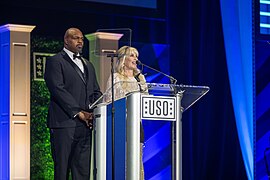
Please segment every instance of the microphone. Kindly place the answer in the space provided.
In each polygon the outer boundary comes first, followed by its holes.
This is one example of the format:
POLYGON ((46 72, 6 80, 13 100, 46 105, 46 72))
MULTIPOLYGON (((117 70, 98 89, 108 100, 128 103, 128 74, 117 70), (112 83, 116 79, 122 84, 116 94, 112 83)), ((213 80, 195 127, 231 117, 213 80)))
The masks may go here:
MULTIPOLYGON (((134 76, 134 77, 138 83, 138 85, 141 93, 142 92, 143 92, 140 82, 140 81, 139 77, 141 73, 138 73, 138 74, 134 76)), ((137 61, 136 62, 137 64, 137 61)))
POLYGON ((137 82, 140 82, 139 75, 142 73, 139 73, 133 77, 135 78, 137 82))
POLYGON ((159 73, 163 75, 164 75, 164 76, 169 78, 171 82, 171 84, 176 84, 177 82, 177 80, 171 76, 168 75, 162 72, 147 65, 142 63, 141 61, 137 60, 136 63, 137 65, 141 65, 146 67, 159 73))

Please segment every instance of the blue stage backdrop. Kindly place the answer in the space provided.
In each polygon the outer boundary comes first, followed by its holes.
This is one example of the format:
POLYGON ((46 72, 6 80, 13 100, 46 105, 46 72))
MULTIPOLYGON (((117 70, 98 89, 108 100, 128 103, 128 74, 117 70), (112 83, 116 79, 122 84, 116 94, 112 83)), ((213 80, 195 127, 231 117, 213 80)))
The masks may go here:
POLYGON ((256 159, 255 163, 256 169, 256 179, 261 180, 267 180, 270 175, 270 116, 270 103, 269 99, 270 89, 270 70, 269 72, 270 66, 270 44, 268 44, 267 40, 257 40, 256 43, 256 155, 255 159, 256 159))
POLYGON ((270 1, 255 1, 258 6, 255 6, 256 19, 255 30, 256 28, 255 49, 255 55, 256 61, 255 65, 256 73, 256 117, 255 121, 256 125, 256 139, 255 167, 255 178, 259 180, 268 180, 270 176, 270 103, 269 99, 270 89, 270 52, 270 35, 270 1))

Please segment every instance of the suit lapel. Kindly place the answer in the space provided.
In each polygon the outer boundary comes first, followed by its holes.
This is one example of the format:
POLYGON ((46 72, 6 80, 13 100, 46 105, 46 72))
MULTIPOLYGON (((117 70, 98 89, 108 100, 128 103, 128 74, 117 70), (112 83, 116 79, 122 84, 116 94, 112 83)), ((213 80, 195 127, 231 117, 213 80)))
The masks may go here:
MULTIPOLYGON (((68 61, 75 70, 85 85, 86 83, 86 78, 85 80, 84 75, 77 65, 73 62, 67 54, 63 51, 62 52, 63 58, 68 61)), ((88 69, 84 66, 86 65, 84 64, 85 62, 84 63, 83 61, 84 69, 88 69)))
POLYGON ((88 81, 88 68, 86 60, 83 58, 82 59, 82 60, 84 68, 84 76, 87 83, 88 81))

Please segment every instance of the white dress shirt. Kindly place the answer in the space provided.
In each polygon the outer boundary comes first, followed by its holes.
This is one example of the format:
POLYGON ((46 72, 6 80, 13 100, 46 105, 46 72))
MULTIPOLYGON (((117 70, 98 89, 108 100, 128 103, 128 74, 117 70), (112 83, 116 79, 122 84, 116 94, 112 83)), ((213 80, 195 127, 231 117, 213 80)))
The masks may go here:
MULTIPOLYGON (((82 63, 82 60, 78 58, 73 59, 73 54, 75 54, 64 47, 64 49, 63 49, 68 55, 72 60, 80 69, 84 74, 84 67, 82 63)), ((79 56, 81 55, 77 54, 75 55, 79 56)))

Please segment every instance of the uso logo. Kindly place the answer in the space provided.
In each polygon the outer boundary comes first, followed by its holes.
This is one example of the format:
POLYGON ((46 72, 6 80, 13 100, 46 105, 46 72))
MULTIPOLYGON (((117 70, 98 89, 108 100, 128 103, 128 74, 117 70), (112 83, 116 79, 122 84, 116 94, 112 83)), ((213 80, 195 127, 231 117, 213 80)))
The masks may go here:
POLYGON ((176 110, 175 112, 176 106, 176 98, 174 97, 154 96, 142 96, 141 103, 141 117, 142 119, 157 120, 167 120, 172 121, 176 120, 176 110))

